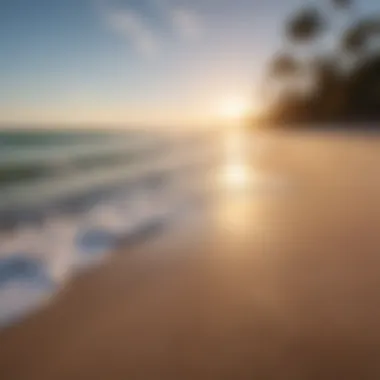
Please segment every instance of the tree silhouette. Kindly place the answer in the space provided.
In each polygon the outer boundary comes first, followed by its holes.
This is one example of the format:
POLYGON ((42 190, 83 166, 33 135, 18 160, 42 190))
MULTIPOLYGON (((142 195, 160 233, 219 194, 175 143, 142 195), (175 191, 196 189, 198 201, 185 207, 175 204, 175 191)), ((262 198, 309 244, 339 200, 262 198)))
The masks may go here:
POLYGON ((296 14, 296 16, 289 21, 286 28, 286 34, 289 39, 295 42, 308 42, 316 38, 324 29, 325 25, 325 21, 321 13, 317 9, 313 8, 302 9, 302 10, 296 14))
POLYGON ((292 77, 298 73, 300 69, 299 63, 297 61, 294 57, 286 53, 282 53, 274 58, 270 64, 270 74, 278 78, 287 78, 292 77))
MULTIPOLYGON (((311 122, 355 122, 380 120, 380 15, 372 15, 366 18, 354 17, 342 32, 333 27, 335 19, 334 12, 327 18, 324 8, 309 8, 300 9, 285 25, 284 34, 291 50, 293 46, 300 46, 307 54, 300 57, 294 52, 285 51, 274 57, 269 66, 269 73, 273 79, 267 84, 279 87, 283 90, 270 107, 267 119, 274 123, 311 122), (334 49, 326 49, 319 43, 323 34, 328 34, 328 40, 333 42, 334 49), (309 83, 309 86, 299 86, 300 83, 309 83)), ((340 13, 354 8, 354 2, 350 0, 330 0, 330 4, 340 13)))
POLYGON ((380 37, 380 17, 372 17, 366 19, 357 21, 351 28, 347 30, 343 38, 343 47, 348 53, 352 53, 356 54, 361 53, 365 53, 373 40, 380 37))

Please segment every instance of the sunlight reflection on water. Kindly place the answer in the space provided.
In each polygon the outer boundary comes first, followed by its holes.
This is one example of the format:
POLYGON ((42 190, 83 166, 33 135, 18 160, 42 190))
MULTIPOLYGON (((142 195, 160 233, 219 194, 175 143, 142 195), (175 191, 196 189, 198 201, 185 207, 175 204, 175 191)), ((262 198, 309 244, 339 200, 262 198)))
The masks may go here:
POLYGON ((225 168, 224 174, 224 178, 228 186, 232 188, 246 188, 250 181, 250 174, 245 166, 241 163, 234 163, 229 165, 225 168))
MULTIPOLYGON (((256 181, 256 172, 254 166, 249 164, 249 148, 246 133, 238 128, 227 132, 223 145, 223 161, 219 173, 219 186, 222 191, 220 200, 221 202, 217 215, 217 224, 231 236, 241 237, 246 234, 249 221, 252 216, 252 211, 247 209, 245 201, 241 202, 249 192, 254 181, 256 181)), ((235 239, 231 239, 231 243, 236 243, 235 239)), ((244 237, 241 242, 245 241, 244 237)))
POLYGON ((256 174, 253 167, 248 164, 248 153, 247 138, 242 130, 236 129, 229 132, 225 140, 225 156, 220 179, 224 188, 229 191, 242 190, 247 190, 256 176, 256 174))

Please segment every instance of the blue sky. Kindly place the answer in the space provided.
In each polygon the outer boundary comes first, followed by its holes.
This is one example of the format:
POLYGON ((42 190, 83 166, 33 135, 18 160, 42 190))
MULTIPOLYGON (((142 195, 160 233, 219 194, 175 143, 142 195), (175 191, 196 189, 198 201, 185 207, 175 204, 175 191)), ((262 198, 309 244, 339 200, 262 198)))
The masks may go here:
MULTIPOLYGON (((253 103, 260 104, 259 83, 266 61, 280 45, 280 33, 284 18, 305 1, 298 0, 2 0, 0 6, 0 123, 116 123, 157 125, 161 124, 209 122, 217 117, 218 104, 228 97, 252 98, 253 103)), ((377 0, 361 1, 361 6, 366 12, 375 9, 377 0)))

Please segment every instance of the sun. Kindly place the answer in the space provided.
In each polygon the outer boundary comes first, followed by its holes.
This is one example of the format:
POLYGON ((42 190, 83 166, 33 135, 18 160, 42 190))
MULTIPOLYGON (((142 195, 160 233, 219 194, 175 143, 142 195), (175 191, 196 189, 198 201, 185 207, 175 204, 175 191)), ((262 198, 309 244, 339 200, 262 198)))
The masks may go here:
POLYGON ((230 97, 225 99, 220 102, 219 109, 219 113, 223 118, 235 120, 242 119, 248 116, 251 108, 251 105, 249 101, 243 97, 239 97, 230 97))

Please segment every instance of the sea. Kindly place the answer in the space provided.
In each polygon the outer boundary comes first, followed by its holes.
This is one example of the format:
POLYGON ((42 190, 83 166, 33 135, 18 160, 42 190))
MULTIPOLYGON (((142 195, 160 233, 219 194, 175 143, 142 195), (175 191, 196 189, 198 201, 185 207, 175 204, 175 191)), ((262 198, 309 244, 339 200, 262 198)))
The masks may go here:
POLYGON ((217 149, 212 149, 213 140, 208 133, 180 133, 160 131, 136 130, 116 131, 104 129, 95 131, 85 130, 66 131, 53 129, 47 130, 0 130, 0 328, 13 324, 51 300, 73 276, 103 262, 121 246, 146 242, 154 232, 166 227, 187 208, 196 206, 204 198, 204 178, 217 156, 217 149))

